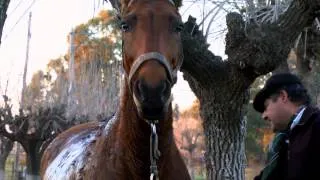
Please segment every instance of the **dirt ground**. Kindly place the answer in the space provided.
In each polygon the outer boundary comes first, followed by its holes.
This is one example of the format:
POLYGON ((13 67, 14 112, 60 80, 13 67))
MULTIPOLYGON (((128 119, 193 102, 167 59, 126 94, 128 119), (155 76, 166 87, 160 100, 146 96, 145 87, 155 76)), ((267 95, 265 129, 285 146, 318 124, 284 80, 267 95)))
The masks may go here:
POLYGON ((256 164, 254 165, 248 166, 245 171, 245 180, 253 180, 254 177, 259 174, 261 170, 263 167, 263 165, 261 164, 256 164))

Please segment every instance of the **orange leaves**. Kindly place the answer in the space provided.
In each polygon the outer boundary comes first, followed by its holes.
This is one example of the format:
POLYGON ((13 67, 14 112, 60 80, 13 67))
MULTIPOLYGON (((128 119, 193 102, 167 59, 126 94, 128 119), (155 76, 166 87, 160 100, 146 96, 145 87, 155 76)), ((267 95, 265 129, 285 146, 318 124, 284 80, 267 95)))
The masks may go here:
POLYGON ((183 112, 181 114, 182 117, 191 117, 195 119, 200 119, 199 111, 200 103, 198 99, 196 100, 195 100, 190 108, 183 112))
POLYGON ((190 166, 201 166, 205 147, 204 143, 204 135, 202 126, 202 122, 199 115, 199 102, 197 99, 192 106, 188 109, 182 112, 178 120, 174 121, 173 125, 174 129, 174 134, 177 145, 181 153, 190 166))
POLYGON ((274 136, 274 134, 270 128, 264 128, 263 130, 262 128, 263 134, 261 142, 262 147, 263 145, 263 149, 266 153, 267 148, 271 141, 274 136))
POLYGON ((109 21, 110 21, 110 20, 112 17, 109 11, 103 10, 104 11, 99 12, 98 16, 100 16, 98 17, 102 19, 101 20, 105 23, 109 21))

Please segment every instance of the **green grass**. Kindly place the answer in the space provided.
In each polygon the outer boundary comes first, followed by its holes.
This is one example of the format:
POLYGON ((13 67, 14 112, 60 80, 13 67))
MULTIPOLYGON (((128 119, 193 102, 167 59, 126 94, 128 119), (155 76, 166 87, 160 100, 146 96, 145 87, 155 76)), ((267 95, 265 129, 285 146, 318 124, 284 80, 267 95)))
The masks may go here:
POLYGON ((206 180, 205 176, 197 175, 195 176, 195 180, 206 180))
POLYGON ((7 159, 5 167, 5 180, 13 180, 13 176, 12 178, 13 172, 13 168, 14 158, 13 156, 9 156, 7 159))

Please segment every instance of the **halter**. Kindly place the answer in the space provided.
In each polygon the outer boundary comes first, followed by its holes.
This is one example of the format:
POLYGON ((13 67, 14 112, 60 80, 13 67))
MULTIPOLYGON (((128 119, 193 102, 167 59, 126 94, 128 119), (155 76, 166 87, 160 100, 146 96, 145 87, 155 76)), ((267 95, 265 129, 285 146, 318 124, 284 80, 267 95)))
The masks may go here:
MULTIPOLYGON (((172 69, 165 56, 160 53, 156 52, 150 52, 140 55, 134 62, 130 70, 129 74, 125 73, 128 80, 128 87, 131 94, 132 92, 133 99, 136 106, 139 107, 140 105, 139 101, 138 100, 133 92, 131 88, 131 82, 132 78, 138 70, 143 63, 150 60, 155 60, 165 67, 171 87, 176 83, 177 79, 177 72, 180 68, 182 64, 183 60, 183 58, 180 58, 178 63, 175 69, 172 69)), ((164 104, 168 105, 172 100, 172 95, 168 98, 166 103, 164 104)), ((149 124, 154 121, 143 119, 149 124)))
POLYGON ((165 67, 171 86, 172 86, 176 83, 177 79, 177 73, 181 66, 183 62, 183 58, 178 59, 178 63, 175 69, 172 68, 167 59, 164 55, 158 52, 147 52, 149 53, 141 54, 134 62, 130 70, 129 74, 126 73, 127 79, 128 77, 129 89, 130 87, 130 86, 132 78, 138 70, 143 63, 150 60, 155 60, 165 67))

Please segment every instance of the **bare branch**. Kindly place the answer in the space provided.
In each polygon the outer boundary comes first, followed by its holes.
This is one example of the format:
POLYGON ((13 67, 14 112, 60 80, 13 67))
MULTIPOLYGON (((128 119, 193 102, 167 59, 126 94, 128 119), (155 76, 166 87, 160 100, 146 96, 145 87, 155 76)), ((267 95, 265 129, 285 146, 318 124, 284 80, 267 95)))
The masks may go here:
POLYGON ((116 13, 120 13, 121 8, 120 10, 121 6, 120 0, 105 0, 107 3, 109 1, 114 9, 118 12, 116 13))
POLYGON ((199 24, 198 26, 201 27, 204 23, 204 22, 210 15, 212 13, 220 6, 216 6, 210 10, 206 15, 207 16, 204 16, 202 20, 199 24))
POLYGON ((206 41, 208 38, 209 32, 212 24, 219 12, 218 10, 212 17, 207 27, 206 33, 205 36, 206 41))
POLYGON ((182 16, 184 16, 184 15, 194 4, 198 2, 197 0, 193 0, 191 4, 186 8, 184 12, 181 13, 182 16))
POLYGON ((0 136, 2 136, 6 137, 12 141, 16 141, 16 137, 15 134, 9 133, 5 128, 5 124, 1 124, 0 127, 0 136))

